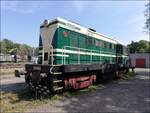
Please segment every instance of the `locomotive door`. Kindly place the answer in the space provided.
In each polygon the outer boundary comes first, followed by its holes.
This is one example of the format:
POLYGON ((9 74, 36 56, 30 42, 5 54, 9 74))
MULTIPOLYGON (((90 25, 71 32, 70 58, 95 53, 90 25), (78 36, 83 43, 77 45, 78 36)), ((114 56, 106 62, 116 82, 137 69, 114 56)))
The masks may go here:
POLYGON ((51 53, 51 49, 50 48, 46 48, 46 46, 43 50, 43 64, 49 64, 50 62, 50 56, 52 56, 51 53))
POLYGON ((123 48, 122 45, 118 44, 116 46, 116 63, 120 65, 122 64, 123 57, 122 56, 123 52, 123 48))

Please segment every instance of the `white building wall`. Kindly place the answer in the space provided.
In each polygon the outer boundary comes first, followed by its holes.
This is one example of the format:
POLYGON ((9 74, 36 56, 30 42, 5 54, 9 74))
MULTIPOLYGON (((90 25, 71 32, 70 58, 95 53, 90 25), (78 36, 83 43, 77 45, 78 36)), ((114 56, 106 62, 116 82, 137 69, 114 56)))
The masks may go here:
POLYGON ((131 66, 136 66, 136 59, 143 58, 145 59, 146 63, 146 68, 148 68, 149 67, 150 69, 150 53, 133 53, 135 54, 131 54, 129 55, 131 62, 131 66))

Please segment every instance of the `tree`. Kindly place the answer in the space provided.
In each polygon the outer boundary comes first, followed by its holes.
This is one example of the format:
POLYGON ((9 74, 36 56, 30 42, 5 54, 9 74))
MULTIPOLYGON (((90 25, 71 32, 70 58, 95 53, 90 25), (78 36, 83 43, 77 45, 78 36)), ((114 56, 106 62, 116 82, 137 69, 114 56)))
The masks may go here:
MULTIPOLYGON (((19 54, 24 56, 27 55, 32 55, 33 48, 30 46, 26 44, 24 44, 14 43, 13 41, 6 39, 2 39, 4 40, 0 41, 0 46, 1 50, 0 48, 0 53, 7 54, 19 54)), ((37 51, 36 49, 36 53, 37 55, 37 51)))
POLYGON ((1 42, 1 52, 5 54, 8 54, 11 49, 15 47, 13 47, 13 42, 12 41, 7 39, 3 39, 1 42))
POLYGON ((150 49, 149 46, 150 42, 149 42, 145 40, 139 40, 141 41, 137 42, 132 41, 131 44, 128 44, 129 52, 132 53, 146 53, 144 52, 149 53, 150 53, 150 49))
POLYGON ((32 48, 29 46, 25 44, 22 44, 19 49, 19 53, 22 55, 30 55, 31 53, 32 48))
POLYGON ((137 42, 132 41, 131 44, 128 45, 129 51, 131 53, 136 53, 137 51, 136 47, 137 49, 137 42))
POLYGON ((12 56, 13 55, 17 54, 17 48, 12 48, 13 49, 9 50, 9 52, 12 56))
POLYGON ((140 40, 138 43, 137 49, 139 50, 137 51, 141 53, 142 52, 148 52, 149 44, 148 42, 144 40, 140 40))

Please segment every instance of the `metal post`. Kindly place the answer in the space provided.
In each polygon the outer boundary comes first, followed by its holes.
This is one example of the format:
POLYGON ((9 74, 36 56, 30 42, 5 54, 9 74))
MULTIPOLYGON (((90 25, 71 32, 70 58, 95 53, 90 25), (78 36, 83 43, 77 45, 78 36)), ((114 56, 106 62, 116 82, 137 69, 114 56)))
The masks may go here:
POLYGON ((66 53, 65 52, 66 48, 64 46, 64 56, 63 54, 64 60, 64 66, 66 62, 65 63, 66 60, 65 55, 66 53))
POLYGON ((78 64, 80 64, 80 48, 78 48, 78 64))
POLYGON ((34 50, 34 46, 33 48, 33 56, 34 58, 35 51, 34 50))
POLYGON ((44 47, 43 45, 43 49, 42 58, 42 64, 44 64, 44 47))
POLYGON ((90 50, 91 54, 90 57, 91 55, 90 59, 90 63, 92 63, 92 50, 90 50))
POLYGON ((100 65, 101 63, 101 48, 100 50, 100 65))
POLYGON ((53 46, 51 44, 51 64, 53 67, 53 46))
POLYGON ((64 53, 64 49, 63 47, 62 56, 62 66, 63 64, 63 57, 64 53))

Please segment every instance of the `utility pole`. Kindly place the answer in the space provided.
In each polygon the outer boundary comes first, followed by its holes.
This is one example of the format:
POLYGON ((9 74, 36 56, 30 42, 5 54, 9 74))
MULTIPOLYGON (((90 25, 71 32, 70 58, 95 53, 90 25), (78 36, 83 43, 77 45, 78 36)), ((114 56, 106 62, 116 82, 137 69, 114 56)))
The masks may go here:
MULTIPOLYGON (((148 27, 149 32, 148 30, 149 36, 149 40, 150 42, 150 4, 150 0, 149 0, 148 7, 148 24, 149 24, 148 26, 149 28, 148 27)), ((150 46, 150 45, 149 44, 149 46, 150 46)))
POLYGON ((35 49, 34 51, 35 48, 33 46, 32 53, 32 57, 33 63, 35 59, 34 60, 35 49))

